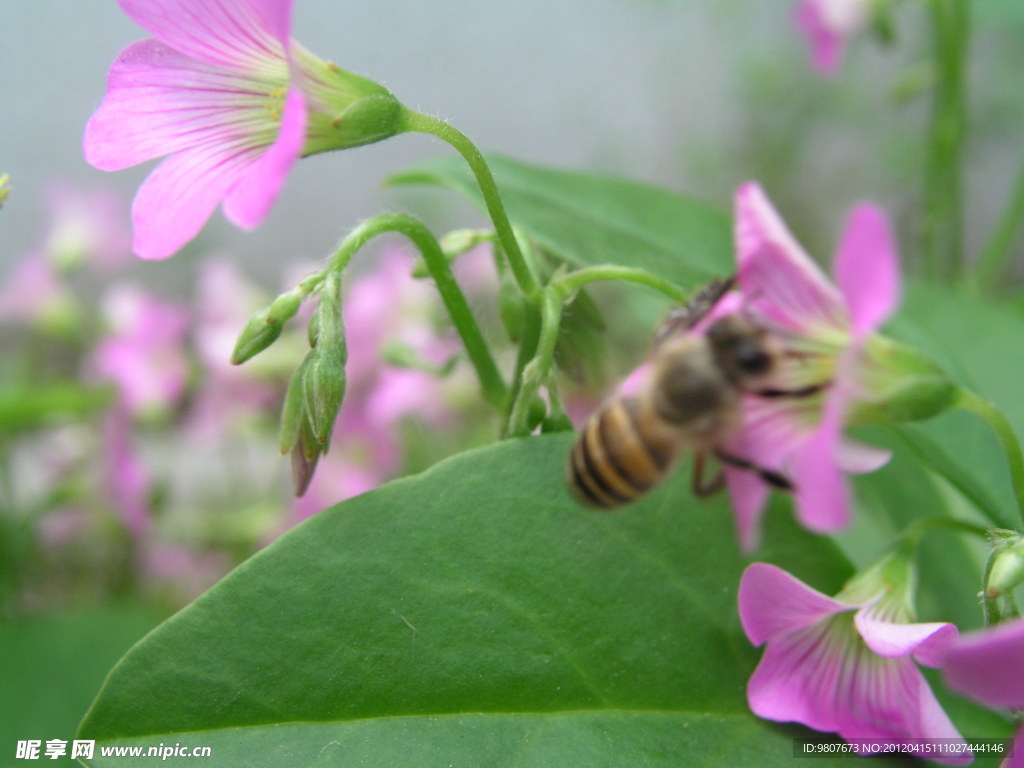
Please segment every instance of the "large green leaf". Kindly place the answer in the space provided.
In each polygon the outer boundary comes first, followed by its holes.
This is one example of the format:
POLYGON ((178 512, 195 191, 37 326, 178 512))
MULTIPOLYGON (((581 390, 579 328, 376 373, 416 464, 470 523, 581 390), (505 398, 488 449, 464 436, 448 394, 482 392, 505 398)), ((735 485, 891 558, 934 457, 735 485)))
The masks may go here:
MULTIPOLYGON (((79 732, 101 746, 175 744, 215 747, 207 765, 306 765, 642 766, 721 765, 743 760, 761 765, 790 765, 795 728, 760 722, 746 710, 745 683, 759 656, 742 635, 735 610, 736 589, 745 561, 737 552, 730 510, 723 499, 698 503, 689 498, 684 470, 641 502, 615 513, 596 514, 573 503, 562 485, 562 467, 570 436, 556 435, 501 443, 444 461, 422 475, 398 481, 323 512, 271 545, 137 645, 112 672, 79 732)), ((776 562, 818 588, 832 591, 849 575, 849 566, 830 542, 796 529, 784 502, 772 510, 762 558, 776 562)), ((90 765, 132 765, 131 758, 98 756, 90 765)))
MULTIPOLYGON (((734 270, 730 218, 726 213, 706 203, 660 188, 610 176, 553 169, 521 163, 498 154, 487 158, 513 224, 541 246, 570 263, 579 266, 609 264, 640 267, 685 286, 705 282, 711 276, 726 274, 734 270)), ((484 201, 470 171, 459 157, 441 157, 389 178, 393 184, 434 184, 454 189, 482 208, 484 201)))

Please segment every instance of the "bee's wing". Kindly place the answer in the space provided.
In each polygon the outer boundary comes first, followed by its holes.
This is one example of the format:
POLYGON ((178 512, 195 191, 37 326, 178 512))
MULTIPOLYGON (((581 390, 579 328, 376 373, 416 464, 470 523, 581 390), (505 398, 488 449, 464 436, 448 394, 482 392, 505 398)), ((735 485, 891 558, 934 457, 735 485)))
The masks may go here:
POLYGON ((684 305, 673 309, 656 332, 654 342, 656 347, 677 333, 688 331, 699 323, 735 285, 738 276, 734 274, 728 277, 716 279, 696 292, 690 300, 684 305))

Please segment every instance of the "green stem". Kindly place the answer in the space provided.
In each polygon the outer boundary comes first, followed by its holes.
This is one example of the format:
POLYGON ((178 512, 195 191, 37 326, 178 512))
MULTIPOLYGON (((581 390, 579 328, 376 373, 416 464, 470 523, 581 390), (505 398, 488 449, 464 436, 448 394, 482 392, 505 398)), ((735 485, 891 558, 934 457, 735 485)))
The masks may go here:
POLYGON ((422 255, 479 379, 485 400, 496 409, 503 411, 507 402, 507 387, 466 299, 452 273, 449 263, 435 237, 422 222, 406 214, 390 213, 374 217, 357 226, 339 245, 321 274, 321 282, 327 274, 341 272, 356 253, 371 239, 386 232, 398 232, 414 243, 422 255))
POLYGON ((961 388, 958 393, 956 406, 979 416, 986 421, 996 434, 1001 444, 1007 460, 1019 516, 1024 520, 1024 453, 1011 425, 999 409, 993 404, 979 395, 966 389, 961 388))
POLYGON ((980 255, 975 274, 975 281, 978 287, 983 290, 995 288, 1005 266, 1013 244, 1024 220, 1024 161, 1022 161, 1011 196, 996 225, 980 255))
POLYGON ((955 518, 938 516, 918 520, 909 525, 901 534, 901 538, 915 545, 924 534, 936 529, 945 529, 968 534, 987 540, 990 528, 955 518))
POLYGON ((527 369, 536 354, 543 323, 541 313, 537 305, 526 303, 523 307, 523 317, 518 350, 510 396, 509 412, 505 436, 520 436, 527 433, 520 430, 513 413, 517 404, 524 402, 523 392, 527 369))
POLYGON ((512 436, 526 435, 531 429, 528 421, 530 405, 542 385, 547 384, 552 416, 559 418, 565 415, 559 399, 554 368, 554 356, 560 324, 562 308, 562 296, 558 290, 546 290, 541 305, 540 324, 535 354, 523 371, 521 388, 515 399, 509 420, 510 425, 509 430, 512 436))
POLYGON ((404 130, 424 133, 438 137, 452 146, 466 161, 475 177, 496 232, 520 290, 531 301, 539 300, 539 286, 522 253, 515 237, 497 186, 486 160, 473 143, 462 133, 444 121, 434 117, 407 110, 404 117, 404 130))
POLYGON ((969 31, 969 4, 961 0, 933 0, 931 6, 935 64, 937 75, 926 164, 923 207, 923 249, 926 271, 931 278, 952 279, 963 271, 962 155, 966 125, 966 107, 965 68, 969 31))
POLYGON ((553 280, 551 286, 559 291, 564 297, 590 282, 612 280, 637 283, 651 288, 667 296, 674 301, 681 304, 685 303, 689 297, 689 293, 673 283, 641 269, 611 265, 599 265, 580 269, 553 280))

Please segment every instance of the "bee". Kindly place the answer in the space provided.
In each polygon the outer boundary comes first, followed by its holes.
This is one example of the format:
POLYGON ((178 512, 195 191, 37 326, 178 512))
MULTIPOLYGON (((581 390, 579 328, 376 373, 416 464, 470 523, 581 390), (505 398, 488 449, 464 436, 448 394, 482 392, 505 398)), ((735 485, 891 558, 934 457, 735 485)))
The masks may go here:
POLYGON ((595 508, 611 508, 633 501, 664 479, 682 452, 695 452, 694 493, 704 496, 716 491, 724 483, 721 473, 709 484, 702 479, 705 454, 711 453, 724 463, 757 473, 767 484, 792 492, 793 486, 786 476, 724 452, 720 445, 742 423, 741 399, 746 392, 768 397, 810 395, 824 385, 813 385, 792 393, 771 388, 771 378, 787 352, 778 336, 743 312, 729 313, 712 321, 701 335, 690 332, 735 285, 735 276, 712 282, 684 306, 674 310, 656 335, 650 374, 643 388, 634 396, 617 396, 606 402, 587 420, 570 451, 565 471, 568 488, 581 503, 595 508))

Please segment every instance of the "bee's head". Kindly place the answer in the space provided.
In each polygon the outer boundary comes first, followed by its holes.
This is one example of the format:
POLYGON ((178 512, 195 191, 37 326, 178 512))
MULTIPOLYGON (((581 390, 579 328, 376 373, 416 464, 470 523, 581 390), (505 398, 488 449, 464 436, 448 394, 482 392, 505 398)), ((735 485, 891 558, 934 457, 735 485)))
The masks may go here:
POLYGON ((708 327, 706 335, 716 361, 721 369, 733 383, 742 386, 771 374, 775 366, 776 353, 766 330, 741 315, 735 314, 725 316, 717 320, 708 327))

